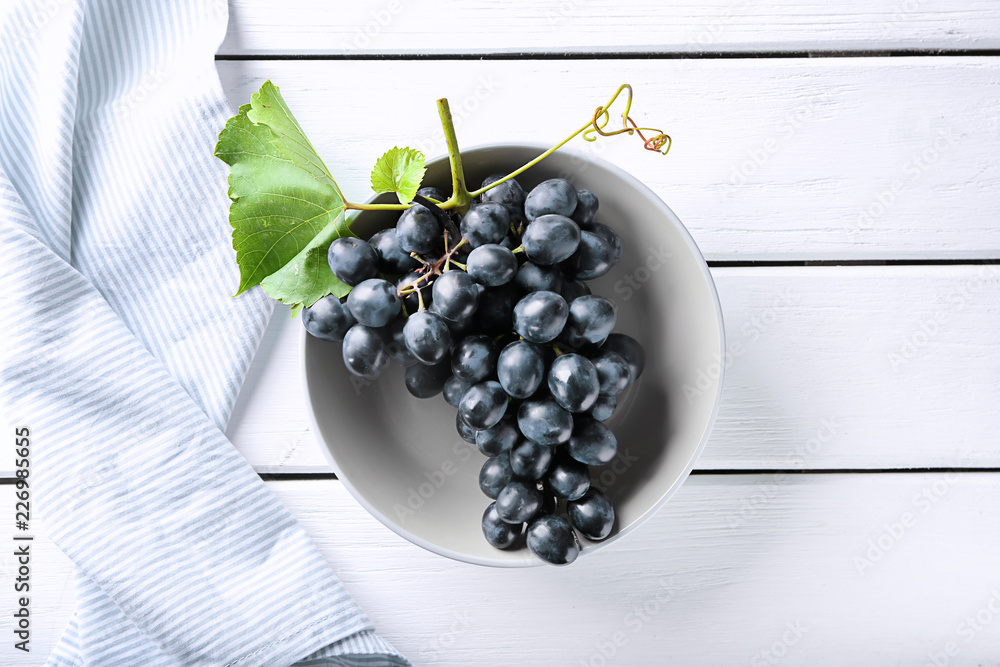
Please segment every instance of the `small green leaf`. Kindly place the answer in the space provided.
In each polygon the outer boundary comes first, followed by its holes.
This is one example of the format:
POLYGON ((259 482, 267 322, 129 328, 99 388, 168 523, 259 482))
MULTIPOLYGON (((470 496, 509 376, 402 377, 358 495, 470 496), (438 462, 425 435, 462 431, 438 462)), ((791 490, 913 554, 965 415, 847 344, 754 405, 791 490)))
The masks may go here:
POLYGON ((372 189, 378 194, 390 192, 396 193, 401 204, 406 204, 411 202, 420 186, 426 169, 424 155, 415 149, 394 147, 378 159, 371 174, 372 189))
POLYGON ((345 294, 351 289, 337 280, 325 262, 326 249, 334 238, 351 234, 344 217, 345 203, 338 187, 287 109, 276 88, 267 81, 250 104, 242 106, 237 115, 229 120, 220 135, 215 155, 231 166, 229 178, 230 220, 240 274, 237 295, 261 283, 271 296, 293 307, 294 312, 331 293, 345 294), (278 130, 262 121, 266 119, 277 126, 278 130), (254 123, 250 117, 256 117, 262 122, 254 123))

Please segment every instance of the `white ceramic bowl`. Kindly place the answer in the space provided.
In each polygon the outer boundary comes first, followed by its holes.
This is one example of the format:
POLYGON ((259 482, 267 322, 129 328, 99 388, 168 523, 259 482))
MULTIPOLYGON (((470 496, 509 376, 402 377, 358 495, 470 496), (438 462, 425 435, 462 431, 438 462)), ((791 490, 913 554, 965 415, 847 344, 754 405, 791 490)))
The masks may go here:
MULTIPOLYGON (((722 385, 723 323, 717 293, 703 256, 678 218, 654 193, 632 176, 606 161, 558 151, 517 178, 527 190, 545 179, 561 176, 597 194, 600 204, 597 220, 614 228, 624 241, 624 257, 608 275, 590 283, 593 292, 611 298, 618 307, 617 331, 629 334, 643 344, 647 357, 644 375, 619 398, 617 411, 608 423, 618 439, 620 456, 608 465, 593 469, 594 484, 606 490, 617 512, 613 535, 598 544, 583 540, 583 555, 623 538, 657 510, 684 481, 705 444, 718 407, 722 385)), ((371 514, 404 538, 438 554, 480 565, 514 567, 540 564, 527 550, 500 551, 487 544, 481 532, 481 517, 490 500, 478 488, 478 474, 485 457, 459 437, 455 428, 455 410, 439 396, 424 400, 413 398, 404 387, 402 370, 394 364, 374 381, 356 379, 343 368, 341 345, 316 339, 302 332, 302 358, 310 414, 317 439, 341 481, 371 514)), ((510 171, 540 154, 545 148, 520 145, 498 145, 467 150, 462 155, 469 184, 479 184, 488 174, 510 171)), ((360 214, 353 228, 362 238, 395 223, 395 215, 380 213, 360 214)), ((447 158, 430 162, 424 183, 451 190, 447 158)))

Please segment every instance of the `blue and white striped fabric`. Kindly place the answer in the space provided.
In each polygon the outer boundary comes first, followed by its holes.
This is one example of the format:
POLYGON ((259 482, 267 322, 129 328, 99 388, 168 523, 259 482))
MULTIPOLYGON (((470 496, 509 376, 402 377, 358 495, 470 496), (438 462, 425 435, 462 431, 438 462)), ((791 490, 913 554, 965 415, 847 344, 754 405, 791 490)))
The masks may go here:
POLYGON ((34 0, 9 7, 0 18, 0 304, 4 340, 0 344, 0 401, 9 423, 31 428, 33 509, 52 539, 77 566, 78 613, 48 661, 52 665, 288 665, 408 665, 407 661, 377 635, 298 524, 225 438, 223 430, 272 308, 260 290, 232 299, 237 277, 227 234, 226 167, 212 156, 215 139, 232 111, 221 92, 213 57, 227 25, 226 1, 34 0))

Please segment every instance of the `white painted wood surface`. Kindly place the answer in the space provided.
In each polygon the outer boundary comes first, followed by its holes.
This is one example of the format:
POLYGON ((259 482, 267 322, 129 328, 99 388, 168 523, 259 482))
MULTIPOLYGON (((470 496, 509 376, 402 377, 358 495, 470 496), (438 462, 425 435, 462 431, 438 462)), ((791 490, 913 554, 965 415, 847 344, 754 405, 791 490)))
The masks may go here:
MULTIPOLYGON (((910 266, 715 267, 732 351, 721 412, 696 474, 653 519, 620 542, 567 568, 498 571, 455 563, 407 543, 369 516, 337 481, 277 481, 268 484, 301 521, 380 631, 418 665, 516 664, 521 665, 1000 665, 1000 581, 998 573, 1000 474, 985 473, 774 474, 767 469, 906 469, 928 467, 1000 467, 1000 354, 1000 266, 910 266), (763 471, 758 474, 711 474, 733 468, 763 471)), ((371 163, 392 144, 412 144, 433 156, 443 152, 433 100, 450 97, 463 146, 511 140, 550 144, 580 124, 623 81, 636 85, 635 118, 672 133, 676 143, 667 159, 646 153, 628 139, 573 148, 617 163, 647 183, 678 213, 710 260, 1000 259, 1000 121, 1000 61, 990 56, 684 59, 627 59, 613 54, 787 52, 1000 49, 1000 6, 992 0, 780 0, 727 0, 621 3, 569 0, 419 4, 392 0, 342 2, 234 0, 222 55, 329 54, 337 57, 404 56, 404 60, 221 60, 219 74, 233 104, 242 104, 266 77, 277 84, 350 198, 365 199, 371 163), (425 54, 599 53, 603 59, 543 60, 405 59, 425 54)), ((241 393, 228 435, 261 473, 329 471, 307 424, 298 365, 299 323, 278 309, 241 393)), ((33 563, 33 654, 24 655, 0 641, 0 665, 40 665, 75 609, 69 561, 40 533, 33 563)), ((0 601, 0 635, 10 637, 10 593, 0 601)), ((0 558, 1 579, 8 582, 14 564, 8 548, 0 558)), ((0 484, 0 503, 12 507, 14 487, 0 484)))
POLYGON ((278 3, 249 0, 232 0, 229 31, 219 53, 227 54, 364 54, 614 52, 696 52, 811 51, 861 49, 950 49, 997 48, 1000 44, 1000 7, 991 0, 842 0, 834 4, 823 0, 720 0, 638 1, 625 4, 611 0, 531 0, 468 2, 457 0, 429 3, 406 0, 369 0, 323 3, 310 0, 288 0, 278 3))
POLYGON ((410 145, 434 156, 445 152, 434 100, 446 95, 455 111, 460 145, 529 141, 549 147, 583 124, 623 81, 635 86, 634 118, 670 133, 676 142, 666 158, 644 150, 637 138, 617 137, 590 145, 579 138, 570 147, 615 162, 650 186, 680 216, 709 260, 783 259, 1000 258, 1000 164, 995 157, 1000 151, 1000 62, 989 57, 829 59, 484 61, 287 61, 219 62, 220 75, 234 105, 245 103, 267 77, 276 83, 349 199, 363 201, 370 195, 370 170, 378 156, 393 145, 410 145), (401 100, 393 81, 415 81, 401 100))
MULTIPOLYGON (((418 665, 673 665, 766 665, 765 650, 782 665, 924 665, 954 644, 949 665, 996 665, 1000 650, 1000 578, 995 567, 1000 541, 1000 488, 993 473, 934 474, 696 476, 649 522, 620 542, 562 569, 496 570, 452 562, 407 543, 369 516, 336 481, 274 482, 268 484, 300 520, 380 632, 418 665), (602 663, 601 650, 616 654, 602 663)), ((51 544, 40 543, 33 573, 38 585, 34 603, 37 656, 45 655, 73 612, 68 562, 51 544)), ((7 641, 0 644, 0 662, 6 665, 40 665, 37 657, 14 655, 7 641)), ((10 618, 0 616, 0 633, 9 634, 10 618)), ((1 488, 0 499, 8 501, 11 487, 1 488)), ((6 555, 0 566, 12 567, 6 555)))
MULTIPOLYGON (((1000 324, 1000 265, 944 266, 715 268, 713 272, 723 305, 728 344, 727 373, 721 409, 708 445, 696 467, 700 469, 821 469, 943 467, 1000 467, 1000 360, 996 342, 1000 324)), ((228 436, 259 471, 267 473, 330 471, 309 426, 304 401, 299 354, 300 323, 282 309, 276 310, 230 424, 228 436)))

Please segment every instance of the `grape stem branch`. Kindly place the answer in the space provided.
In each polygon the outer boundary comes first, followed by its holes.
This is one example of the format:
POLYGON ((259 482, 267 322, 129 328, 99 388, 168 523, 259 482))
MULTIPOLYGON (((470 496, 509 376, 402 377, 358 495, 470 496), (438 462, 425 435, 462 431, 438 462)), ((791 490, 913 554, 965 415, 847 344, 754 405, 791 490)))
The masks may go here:
MULTIPOLYGON (((426 281, 431 277, 440 275, 448 269, 448 263, 465 266, 451 260, 455 253, 467 243, 467 239, 461 238, 459 242, 448 250, 438 259, 432 262, 428 262, 414 253, 410 256, 415 256, 424 264, 423 273, 418 277, 412 281, 401 286, 397 290, 398 296, 403 296, 417 292, 419 297, 419 293, 422 288, 416 287, 420 283, 426 281)), ((448 234, 446 231, 444 235, 446 246, 448 242, 448 234)))
MULTIPOLYGON (((482 188, 470 192, 467 187, 463 165, 448 101, 444 98, 436 101, 447 145, 452 181, 452 196, 438 207, 443 210, 456 209, 463 214, 468 210, 473 199, 521 174, 553 153, 573 139, 582 134, 585 141, 596 142, 597 136, 610 137, 618 134, 637 135, 641 138, 645 149, 666 155, 672 144, 671 137, 658 129, 639 127, 629 115, 633 92, 630 84, 622 84, 606 104, 597 108, 588 122, 551 148, 514 171, 482 188), (622 128, 609 131, 605 130, 610 120, 609 109, 623 91, 628 91, 622 116, 622 128), (655 133, 647 140, 643 130, 655 133)), ((345 208, 356 210, 405 210, 413 204, 360 204, 345 202, 345 208)))
POLYGON ((458 144, 453 121, 447 99, 443 98, 437 101, 437 106, 442 124, 449 156, 449 161, 452 178, 452 195, 446 204, 450 204, 463 214, 467 211, 473 197, 467 189, 461 155, 458 144))

